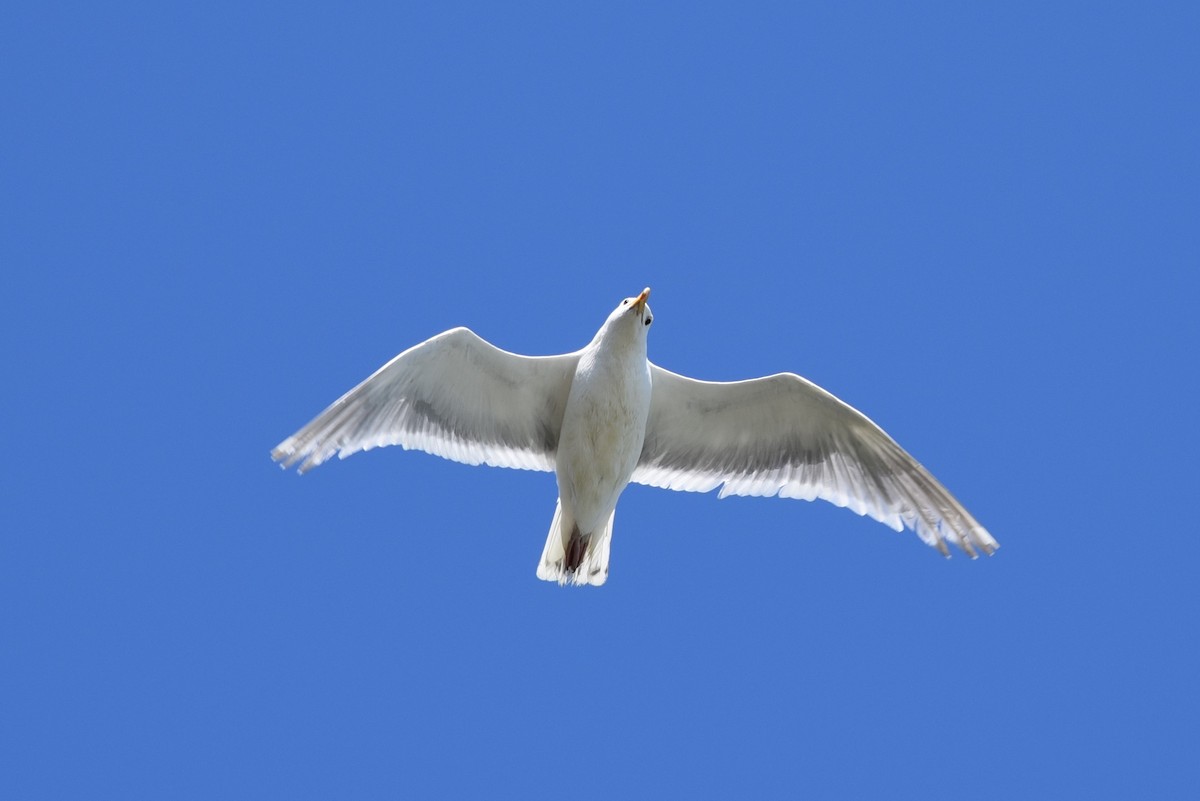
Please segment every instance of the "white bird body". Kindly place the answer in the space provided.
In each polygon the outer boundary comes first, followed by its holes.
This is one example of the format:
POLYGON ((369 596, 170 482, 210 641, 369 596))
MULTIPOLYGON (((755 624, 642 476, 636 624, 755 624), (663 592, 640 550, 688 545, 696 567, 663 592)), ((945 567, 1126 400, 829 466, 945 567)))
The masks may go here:
POLYGON ((556 470, 560 502, 538 569, 539 578, 600 584, 606 579, 613 517, 617 500, 629 482, 642 450, 651 398, 651 377, 646 351, 646 330, 651 315, 642 295, 642 313, 628 313, 620 306, 580 355, 565 407, 556 457, 556 470), (578 543, 576 553, 572 553, 572 542, 578 543))
POLYGON ((805 379, 789 373, 729 383, 697 381, 660 368, 647 360, 647 333, 652 321, 647 288, 637 297, 623 300, 585 349, 561 356, 527 357, 499 350, 465 328, 452 329, 401 353, 274 449, 271 455, 286 468, 299 462, 301 473, 329 459, 388 444, 418 449, 460 462, 556 472, 559 500, 537 570, 538 578, 564 583, 600 585, 607 579, 615 505, 629 482, 678 490, 729 494, 824 499, 882 521, 897 530, 913 529, 923 541, 948 555, 947 541, 974 557, 978 549, 990 555, 999 544, 933 476, 866 416, 805 379))

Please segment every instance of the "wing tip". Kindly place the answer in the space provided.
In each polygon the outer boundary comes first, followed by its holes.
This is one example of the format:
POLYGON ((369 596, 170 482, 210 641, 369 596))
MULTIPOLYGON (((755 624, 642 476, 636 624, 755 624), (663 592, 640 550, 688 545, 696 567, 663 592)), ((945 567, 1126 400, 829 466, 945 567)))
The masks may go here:
POLYGON ((271 450, 270 455, 273 460, 278 463, 281 469, 286 471, 295 466, 297 462, 301 462, 298 471, 301 475, 321 463, 315 459, 315 454, 310 449, 296 447, 295 437, 287 439, 271 450))
POLYGON ((957 545, 970 559, 975 560, 979 558, 981 551, 984 556, 991 557, 1000 547, 998 542, 984 529, 980 527, 971 529, 966 535, 955 532, 940 532, 935 545, 940 552, 948 559, 951 555, 945 543, 949 541, 957 545))
POLYGON ((969 540, 980 550, 987 556, 991 556, 1000 548, 999 544, 984 527, 977 525, 970 530, 969 535, 969 540))

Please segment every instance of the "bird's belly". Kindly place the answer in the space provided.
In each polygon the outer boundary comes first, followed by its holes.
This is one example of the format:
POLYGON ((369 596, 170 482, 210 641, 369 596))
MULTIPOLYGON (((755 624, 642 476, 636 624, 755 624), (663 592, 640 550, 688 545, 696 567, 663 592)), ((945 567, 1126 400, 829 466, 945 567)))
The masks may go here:
POLYGON ((620 494, 628 483, 639 458, 645 433, 647 404, 640 403, 638 397, 573 397, 568 401, 561 430, 556 465, 560 496, 565 507, 583 532, 590 533, 607 522, 620 494))

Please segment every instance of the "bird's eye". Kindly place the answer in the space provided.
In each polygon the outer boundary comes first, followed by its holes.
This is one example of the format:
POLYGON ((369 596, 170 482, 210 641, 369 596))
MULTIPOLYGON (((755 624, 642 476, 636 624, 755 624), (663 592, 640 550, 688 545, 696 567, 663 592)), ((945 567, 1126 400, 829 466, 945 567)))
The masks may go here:
POLYGON ((622 305, 624 306, 628 305, 629 301, 628 299, 624 300, 623 299, 622 305))
POLYGON ((651 324, 653 318, 651 317, 647 317, 644 322, 645 325, 648 326, 651 324))

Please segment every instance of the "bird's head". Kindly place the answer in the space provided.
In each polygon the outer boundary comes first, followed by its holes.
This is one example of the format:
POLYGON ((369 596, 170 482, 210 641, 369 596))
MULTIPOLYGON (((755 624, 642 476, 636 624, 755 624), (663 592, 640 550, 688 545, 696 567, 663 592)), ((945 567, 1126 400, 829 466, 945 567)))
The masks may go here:
POLYGON ((637 297, 624 298, 609 316, 607 323, 608 327, 621 326, 641 331, 643 335, 653 321, 653 315, 647 302, 651 289, 647 286, 637 297))
POLYGON ((593 344, 607 343, 611 346, 624 347, 635 344, 644 350, 648 339, 647 335, 653 316, 647 301, 651 290, 647 287, 637 296, 624 299, 609 315, 603 326, 598 330, 593 344))

